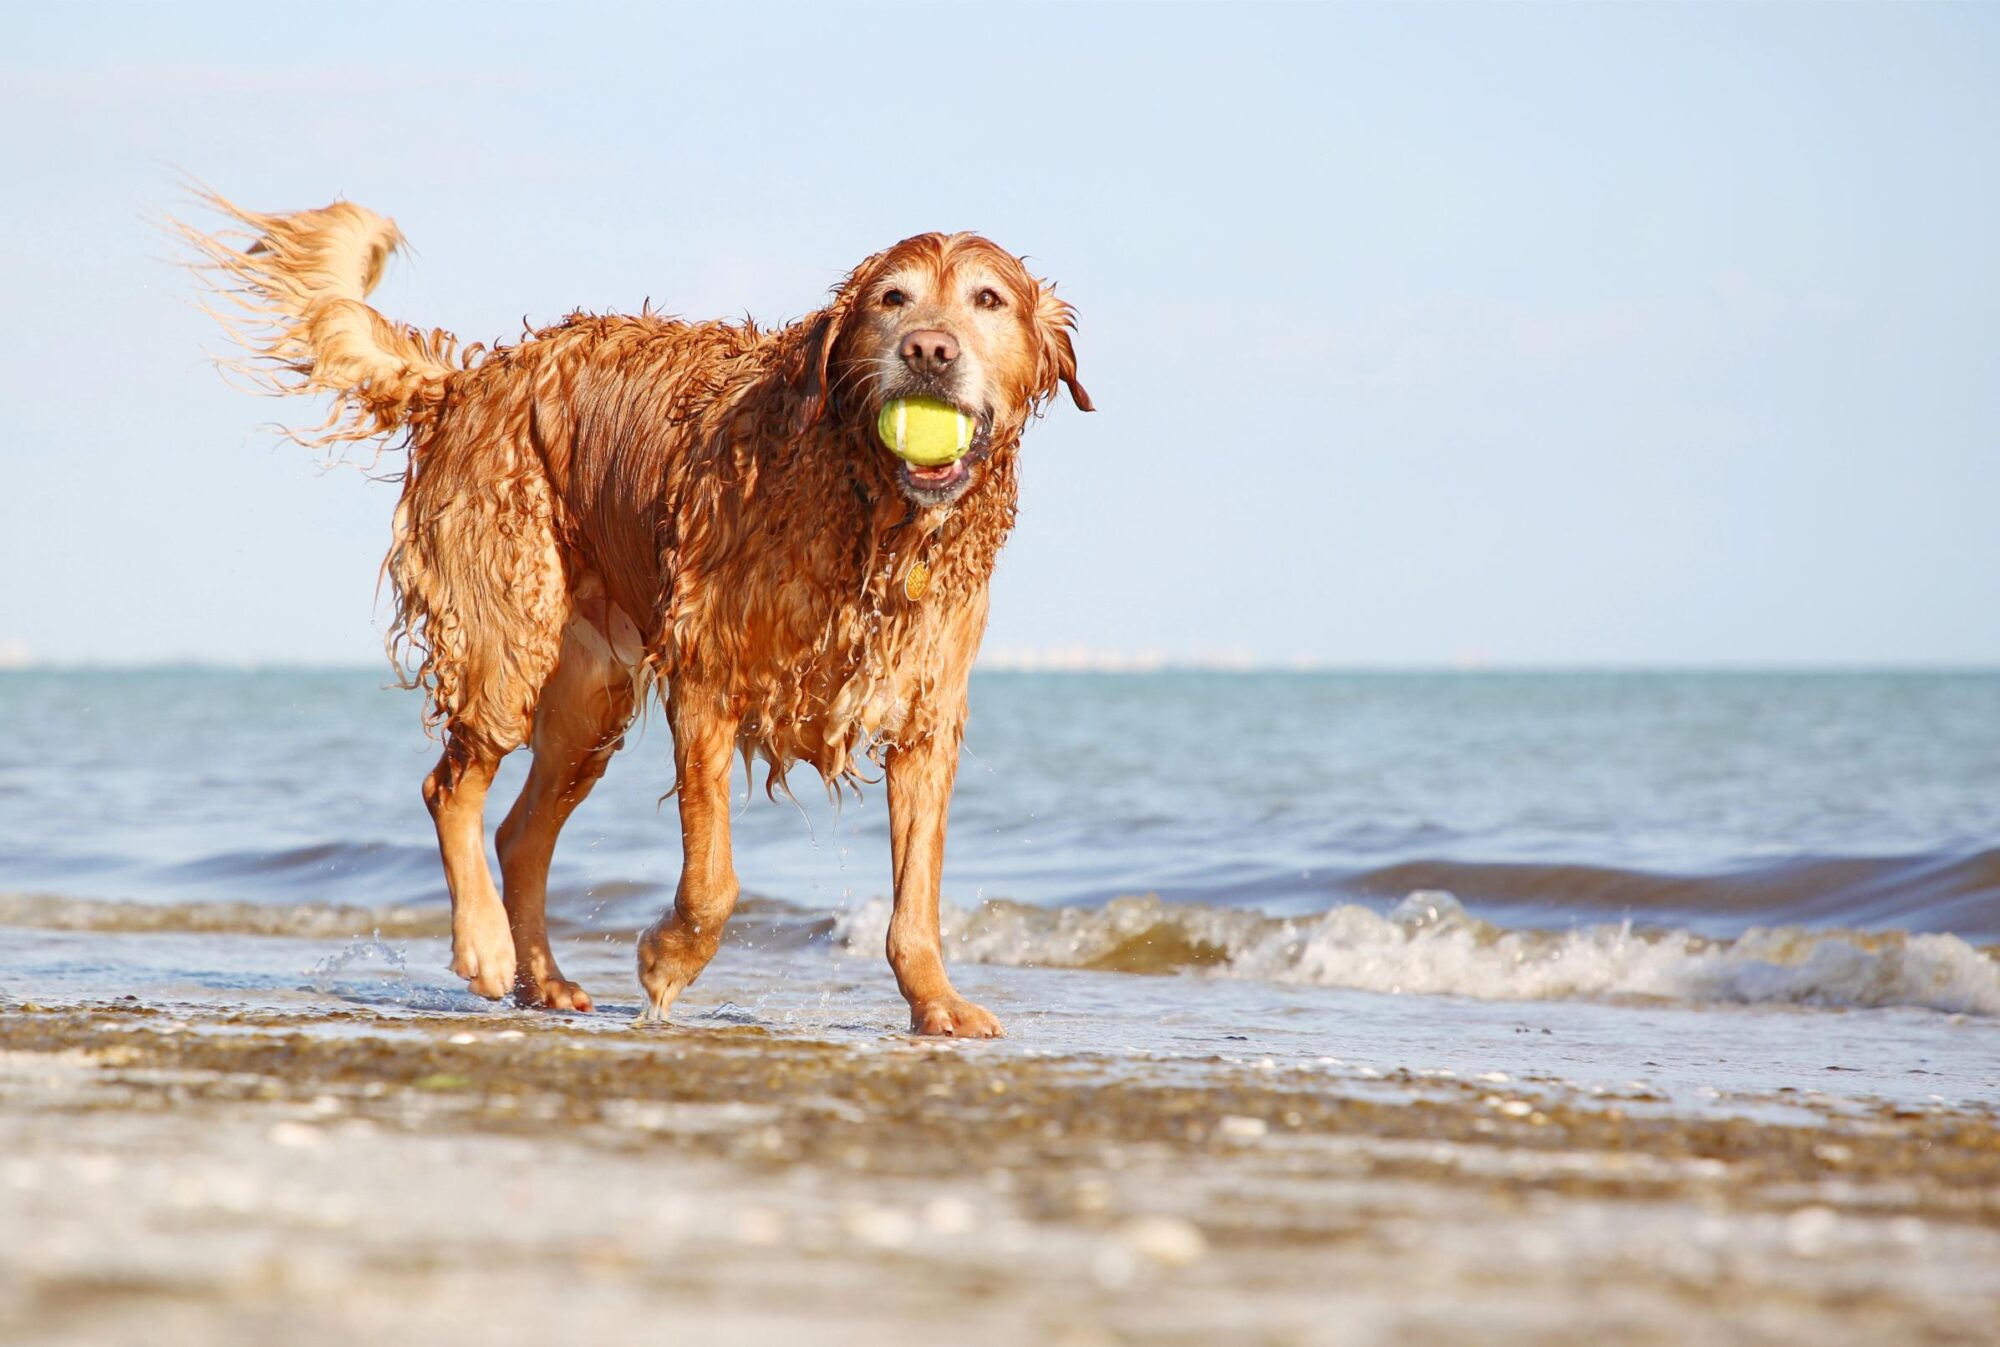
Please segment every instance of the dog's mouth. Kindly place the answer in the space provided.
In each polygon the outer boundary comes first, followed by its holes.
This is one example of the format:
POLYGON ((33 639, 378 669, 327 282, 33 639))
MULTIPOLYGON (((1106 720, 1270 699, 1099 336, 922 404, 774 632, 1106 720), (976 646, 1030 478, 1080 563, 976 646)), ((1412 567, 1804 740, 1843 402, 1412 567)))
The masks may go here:
POLYGON ((962 458, 951 463, 934 467, 926 467, 904 462, 901 471, 906 484, 913 489, 922 492, 934 492, 949 491, 969 479, 971 471, 966 458, 962 458))
POLYGON ((898 462, 898 479, 904 493, 920 504, 928 507, 948 503, 956 499, 970 485, 975 469, 992 451, 992 418, 990 412, 967 407, 952 400, 972 421, 974 432, 966 451, 951 462, 930 466, 903 460, 898 462))

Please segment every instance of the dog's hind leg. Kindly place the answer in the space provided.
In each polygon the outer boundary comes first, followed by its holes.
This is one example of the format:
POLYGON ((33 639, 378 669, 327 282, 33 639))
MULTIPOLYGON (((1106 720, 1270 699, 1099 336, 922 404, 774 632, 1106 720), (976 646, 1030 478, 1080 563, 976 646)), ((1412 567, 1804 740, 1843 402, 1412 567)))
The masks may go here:
POLYGON ((691 984, 715 954, 739 892, 731 851, 729 785, 742 710, 729 706, 718 692, 674 686, 669 699, 683 850, 683 868, 673 907, 642 935, 638 950, 640 979, 649 1001, 643 1019, 664 1022, 675 999, 691 984))
POLYGON ((516 954, 515 997, 524 1005, 589 1012, 593 1003, 582 987, 562 977, 548 939, 545 912, 548 871, 560 831, 603 773, 634 713, 635 689, 632 669, 613 655, 610 641, 581 613, 567 628, 557 669, 540 694, 530 741, 534 761, 525 786, 497 833, 506 911, 516 954))
POLYGON ((448 732, 445 752, 423 786, 423 797, 434 821, 452 904, 452 971, 465 979, 474 992, 494 999, 506 994, 515 981, 515 957, 506 917, 485 859, 483 803, 504 751, 476 733, 448 732))
POLYGON ((481 996, 506 996, 516 984, 516 954, 507 916, 486 863, 483 803, 501 758, 527 740, 539 693, 556 667, 571 604, 565 570, 554 537, 550 490, 535 471, 468 481, 482 465, 476 458, 461 462, 446 443, 426 448, 397 512, 396 541, 387 565, 399 598, 398 630, 410 633, 425 657, 419 672, 445 730, 446 751, 423 788, 433 818, 452 900, 452 968, 481 996))

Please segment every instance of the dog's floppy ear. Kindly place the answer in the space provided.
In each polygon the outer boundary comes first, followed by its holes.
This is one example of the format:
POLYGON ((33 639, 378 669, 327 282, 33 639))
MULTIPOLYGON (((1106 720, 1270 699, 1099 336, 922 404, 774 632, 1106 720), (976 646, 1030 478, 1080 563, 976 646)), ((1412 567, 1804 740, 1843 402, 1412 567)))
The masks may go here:
POLYGON ((1076 407, 1085 412, 1095 411, 1092 400, 1077 378, 1077 362, 1071 335, 1076 325, 1075 309, 1066 302, 1055 297, 1051 289, 1043 285, 1039 290, 1034 326, 1039 344, 1037 387, 1042 398, 1052 395, 1058 382, 1066 386, 1076 407))
POLYGON ((859 303, 867 281, 888 254, 884 252, 867 257, 834 288, 831 302, 806 324, 792 378, 801 395, 797 426, 800 433, 822 421, 829 413, 839 415, 836 383, 839 372, 834 362, 845 321, 859 303))
POLYGON ((838 337, 844 310, 837 304, 820 312, 807 326, 800 348, 794 381, 802 395, 795 428, 803 433, 825 417, 830 403, 829 364, 838 337))

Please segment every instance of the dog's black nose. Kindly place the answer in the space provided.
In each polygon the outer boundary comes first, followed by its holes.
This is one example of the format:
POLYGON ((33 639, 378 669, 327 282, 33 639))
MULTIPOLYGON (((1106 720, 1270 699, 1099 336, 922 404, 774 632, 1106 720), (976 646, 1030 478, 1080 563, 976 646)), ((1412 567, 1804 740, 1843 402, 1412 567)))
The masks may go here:
POLYGON ((909 333, 903 340, 900 347, 901 358, 915 372, 925 374, 941 373, 957 359, 960 349, 957 339, 949 333, 939 329, 925 329, 909 333))

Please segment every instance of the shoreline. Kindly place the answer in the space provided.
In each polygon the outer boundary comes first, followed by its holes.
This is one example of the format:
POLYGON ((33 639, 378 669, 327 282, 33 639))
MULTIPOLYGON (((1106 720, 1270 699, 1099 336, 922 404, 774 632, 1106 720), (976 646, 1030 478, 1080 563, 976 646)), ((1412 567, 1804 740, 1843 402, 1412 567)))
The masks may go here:
POLYGON ((0 1000, 0 1200, 9 1229, 35 1231, 0 1267, 0 1328, 45 1342, 149 1341, 333 1343, 398 1325, 456 1342, 613 1333, 644 1321, 716 1341, 1219 1342, 1533 1342, 1984 1341, 2000 1305, 2000 1113, 1994 1108, 1771 1100, 1806 1121, 1684 1114, 1648 1094, 1585 1094, 1553 1082, 1302 1068, 1261 1057, 1156 1059, 920 1042, 895 1033, 832 1038, 753 1025, 627 1030, 558 1017, 336 1008, 305 1013, 148 999, 43 1007, 13 997, 0 1000))

